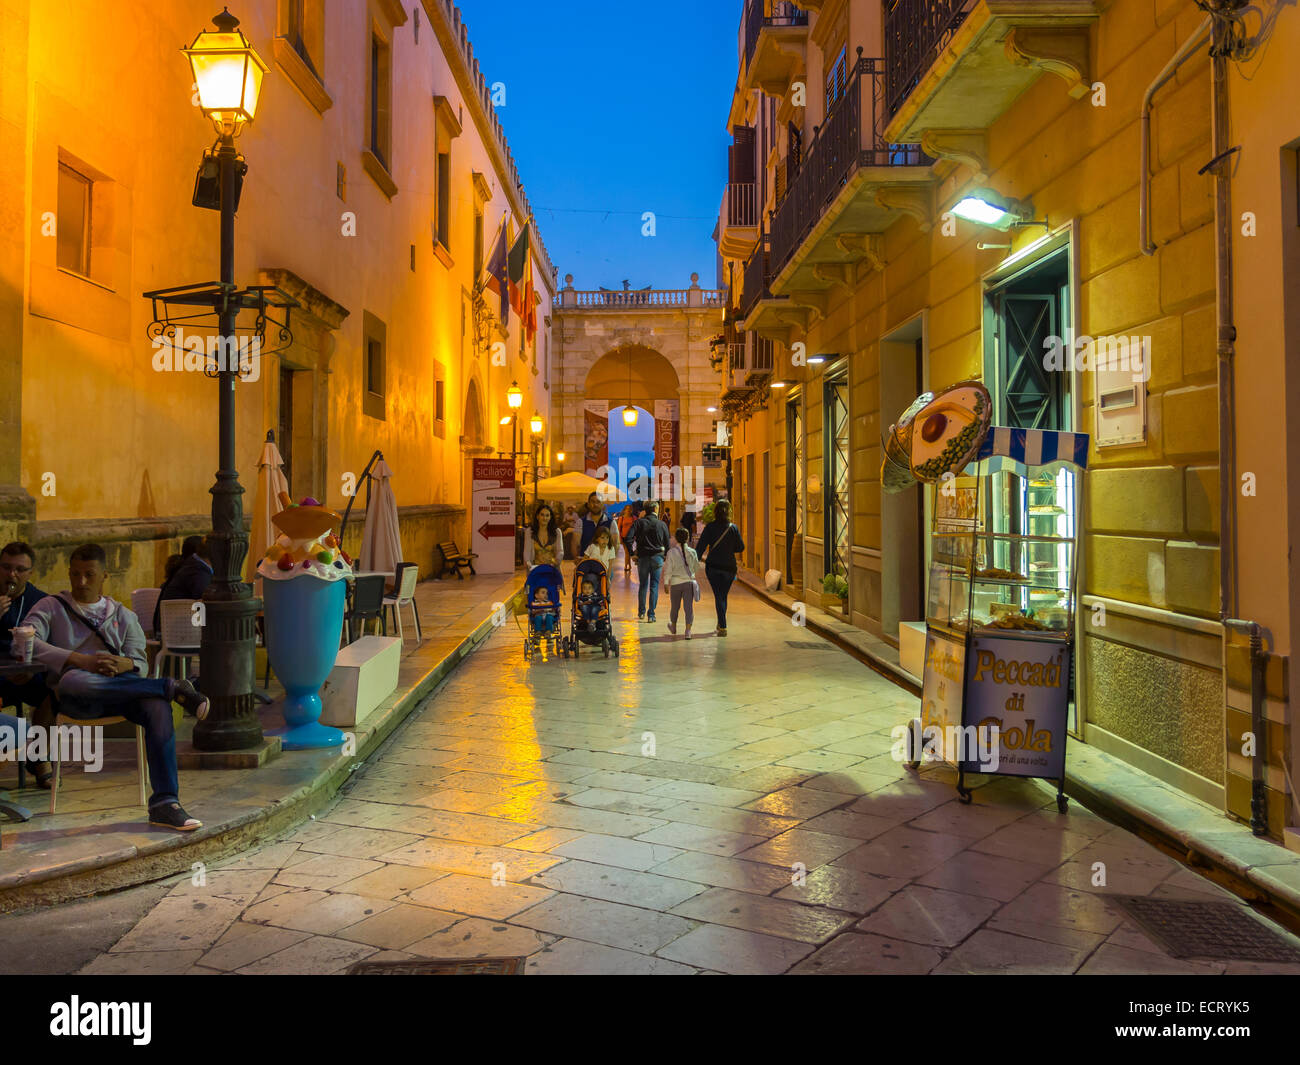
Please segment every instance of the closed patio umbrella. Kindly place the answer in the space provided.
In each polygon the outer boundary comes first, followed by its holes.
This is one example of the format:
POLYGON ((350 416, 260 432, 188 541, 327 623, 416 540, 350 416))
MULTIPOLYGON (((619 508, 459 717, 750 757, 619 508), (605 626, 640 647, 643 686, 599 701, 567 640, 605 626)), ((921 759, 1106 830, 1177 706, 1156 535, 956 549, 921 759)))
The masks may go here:
POLYGON ((358 568, 364 571, 394 572, 398 563, 403 562, 397 507, 391 484, 392 470, 381 458, 371 469, 372 487, 367 506, 358 568))
POLYGON ((278 537, 270 518, 283 509, 279 501, 279 492, 288 492, 288 483, 282 471, 283 459, 274 441, 274 433, 268 430, 267 439, 258 462, 258 473, 249 540, 249 551, 246 563, 246 579, 253 582, 256 578, 256 568, 270 546, 278 537))

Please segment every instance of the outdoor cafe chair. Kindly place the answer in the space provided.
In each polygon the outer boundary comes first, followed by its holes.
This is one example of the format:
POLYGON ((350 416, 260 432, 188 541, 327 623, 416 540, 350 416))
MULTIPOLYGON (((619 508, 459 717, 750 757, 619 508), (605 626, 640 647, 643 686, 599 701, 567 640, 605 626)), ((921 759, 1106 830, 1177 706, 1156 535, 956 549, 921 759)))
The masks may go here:
POLYGON ((418 575, 418 564, 411 562, 403 562, 396 565, 396 576, 393 594, 385 595, 383 600, 384 608, 392 612, 399 638, 404 642, 404 633, 400 608, 406 605, 410 606, 417 634, 417 643, 424 640, 417 608, 414 598, 418 575))
POLYGON ((169 674, 184 678, 189 676, 192 660, 199 656, 200 649, 201 627, 193 624, 193 606, 198 600, 179 599, 163 601, 160 605, 161 646, 153 664, 153 676, 162 677, 164 665, 169 662, 179 662, 180 674, 169 674))
MULTIPOLYGON (((139 805, 147 807, 147 793, 148 771, 143 727, 133 726, 136 738, 137 758, 137 766, 139 779, 139 805)), ((57 713, 55 719, 55 726, 102 727, 125 722, 126 718, 119 716, 110 716, 88 719, 57 713)), ((51 759, 53 772, 51 784, 50 803, 50 814, 55 815, 58 793, 61 782, 61 759, 59 750, 51 749, 51 759)))
POLYGON ((158 600, 161 593, 161 588, 141 588, 131 591, 131 609, 136 614, 147 637, 155 636, 153 629, 153 619, 158 600))
POLYGON ((385 578, 384 574, 371 574, 356 577, 352 584, 351 597, 346 616, 346 628, 349 644, 358 638, 358 626, 363 633, 367 622, 376 621, 380 627, 381 634, 386 635, 386 621, 384 616, 385 578))

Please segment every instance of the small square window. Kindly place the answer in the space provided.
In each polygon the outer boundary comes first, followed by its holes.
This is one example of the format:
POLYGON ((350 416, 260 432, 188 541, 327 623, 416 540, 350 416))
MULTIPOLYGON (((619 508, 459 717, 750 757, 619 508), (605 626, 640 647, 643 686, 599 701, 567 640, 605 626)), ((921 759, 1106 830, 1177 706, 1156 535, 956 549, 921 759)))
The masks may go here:
POLYGON ((92 180, 64 163, 59 163, 56 227, 57 235, 57 266, 85 277, 90 277, 92 180))

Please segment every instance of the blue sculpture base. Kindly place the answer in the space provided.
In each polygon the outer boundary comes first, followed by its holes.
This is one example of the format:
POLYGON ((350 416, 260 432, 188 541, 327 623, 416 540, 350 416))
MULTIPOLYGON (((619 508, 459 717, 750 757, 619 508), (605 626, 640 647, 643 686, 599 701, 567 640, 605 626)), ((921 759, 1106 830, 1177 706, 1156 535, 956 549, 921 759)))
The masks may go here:
POLYGON ((345 734, 339 729, 316 722, 311 722, 306 724, 265 731, 265 735, 282 738, 282 749, 287 751, 328 748, 342 746, 345 740, 345 734))

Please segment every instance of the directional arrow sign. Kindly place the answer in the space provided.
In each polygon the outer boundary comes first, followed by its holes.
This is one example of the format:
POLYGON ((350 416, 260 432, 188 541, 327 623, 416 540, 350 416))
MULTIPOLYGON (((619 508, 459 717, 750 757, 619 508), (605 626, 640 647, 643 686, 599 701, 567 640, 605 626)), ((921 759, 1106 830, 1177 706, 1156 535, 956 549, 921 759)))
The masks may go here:
POLYGON ((515 533, 515 526, 511 524, 489 524, 485 523, 478 530, 479 535, 488 539, 493 538, 512 537, 515 533))

